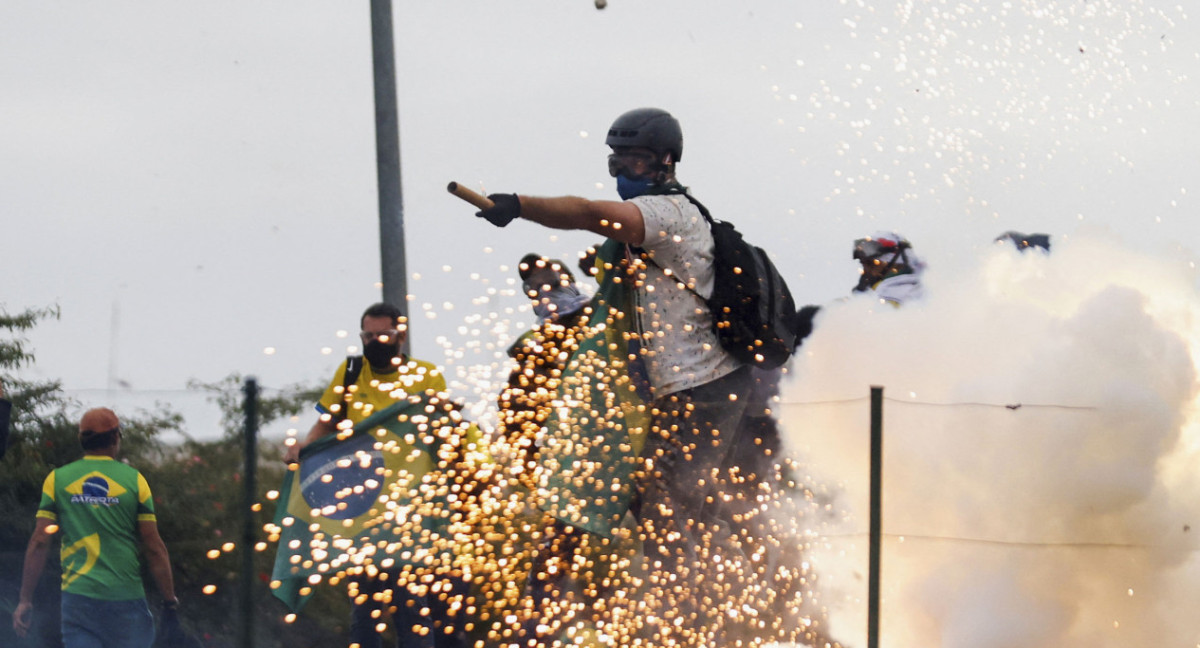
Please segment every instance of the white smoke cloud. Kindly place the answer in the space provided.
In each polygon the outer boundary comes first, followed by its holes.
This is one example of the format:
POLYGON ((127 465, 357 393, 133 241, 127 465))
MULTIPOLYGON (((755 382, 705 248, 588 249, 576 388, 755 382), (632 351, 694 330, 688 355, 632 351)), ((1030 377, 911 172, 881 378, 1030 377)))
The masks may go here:
POLYGON ((816 558, 832 617, 832 636, 852 646, 865 646, 869 430, 867 398, 871 384, 884 386, 884 525, 881 645, 890 647, 995 648, 1200 645, 1200 620, 1193 610, 1200 599, 1200 422, 1197 418, 1197 368, 1200 357, 1200 304, 1193 263, 1132 252, 1098 236, 1055 241, 1053 254, 1021 253, 1006 245, 985 251, 976 267, 953 271, 930 263, 924 300, 896 309, 861 296, 826 306, 792 368, 780 405, 787 444, 817 478, 837 483, 843 522, 825 529, 827 549, 816 558))

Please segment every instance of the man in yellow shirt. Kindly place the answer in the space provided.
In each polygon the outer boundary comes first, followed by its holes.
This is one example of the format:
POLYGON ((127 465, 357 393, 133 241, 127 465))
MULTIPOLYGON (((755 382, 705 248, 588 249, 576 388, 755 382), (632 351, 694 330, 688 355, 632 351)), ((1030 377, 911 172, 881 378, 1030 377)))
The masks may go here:
MULTIPOLYGON (((401 349, 407 334, 406 317, 397 306, 377 302, 366 309, 360 319, 363 355, 348 357, 339 367, 316 406, 319 416, 303 442, 290 445, 285 456, 285 462, 297 463, 302 448, 323 437, 350 429, 370 416, 414 395, 431 395, 445 392, 447 386, 442 372, 434 364, 412 358, 402 353, 401 349)), ((377 629, 386 608, 391 610, 399 648, 466 648, 465 634, 446 609, 445 600, 450 593, 417 595, 402 587, 393 587, 394 579, 363 577, 358 581, 350 628, 350 645, 362 648, 379 648, 381 640, 377 629)), ((456 580, 451 586, 457 590, 465 590, 466 584, 456 580)))
POLYGON ((320 415, 303 442, 289 446, 284 461, 295 464, 302 448, 320 438, 336 433, 340 426, 349 427, 411 394, 438 393, 447 390, 443 374, 434 364, 409 357, 400 351, 407 334, 406 318, 400 309, 390 304, 376 303, 366 309, 360 319, 363 354, 359 357, 350 357, 341 364, 316 406, 320 415), (354 379, 347 382, 347 370, 354 379))

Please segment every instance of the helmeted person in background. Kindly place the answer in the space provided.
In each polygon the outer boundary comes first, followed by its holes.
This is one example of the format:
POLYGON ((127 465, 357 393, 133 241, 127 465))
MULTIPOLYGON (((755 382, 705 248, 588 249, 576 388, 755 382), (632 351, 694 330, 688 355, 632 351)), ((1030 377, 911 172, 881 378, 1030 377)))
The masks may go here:
POLYGON ((925 265, 913 250, 910 242, 895 232, 878 232, 871 236, 855 240, 853 258, 861 264, 861 276, 857 285, 853 288, 853 292, 870 292, 883 301, 898 307, 907 301, 921 298, 923 293, 921 278, 925 265))
POLYGON ((53 536, 61 532, 62 595, 61 614, 63 643, 66 648, 149 648, 155 637, 154 622, 146 602, 139 560, 139 540, 153 579, 162 598, 165 616, 173 616, 178 605, 168 551, 158 532, 154 504, 149 486, 139 471, 117 460, 122 436, 119 418, 108 408, 88 410, 79 421, 79 441, 84 453, 83 458, 50 472, 44 483, 34 532, 27 547, 19 603, 12 616, 17 635, 25 637, 32 623, 34 593, 45 564, 53 536))
POLYGON ((1024 252, 1028 250, 1037 250, 1047 254, 1050 252, 1050 235, 1041 233, 1026 234, 1019 232, 1010 230, 996 237, 993 242, 1000 243, 1012 243, 1019 251, 1024 252))
POLYGON ((532 308, 538 323, 514 342, 507 351, 517 364, 510 374, 507 386, 498 399, 498 412, 503 436, 520 455, 518 459, 530 469, 521 472, 523 481, 528 475, 534 461, 536 439, 545 425, 559 380, 568 360, 578 346, 578 338, 591 312, 585 308, 591 298, 579 290, 573 275, 563 262, 532 253, 522 258, 518 266, 523 292, 533 301, 532 308))
MULTIPOLYGON (((368 307, 360 318, 362 357, 349 357, 341 364, 316 405, 319 416, 303 442, 289 447, 284 460, 296 464, 301 449, 319 439, 351 428, 375 413, 383 410, 412 395, 433 395, 445 392, 447 387, 442 371, 434 364, 407 356, 401 349, 407 334, 407 317, 393 304, 377 303, 368 307)), ((374 565, 380 570, 376 577, 362 576, 355 579, 357 590, 353 603, 350 632, 352 645, 356 644, 361 648, 377 648, 382 644, 377 628, 385 611, 390 611, 400 648, 465 648, 467 641, 463 625, 453 618, 447 599, 465 593, 466 584, 452 578, 450 593, 438 586, 439 593, 414 594, 407 587, 397 586, 395 578, 380 565, 374 565), (413 628, 425 628, 423 633, 413 628)))
MULTIPOLYGON (((627 290, 628 303, 615 305, 609 326, 632 326, 632 332, 625 337, 631 374, 639 361, 644 362, 650 390, 646 395, 651 421, 640 452, 643 466, 636 474, 637 502, 618 496, 624 485, 596 475, 621 461, 621 453, 638 453, 639 439, 600 443, 611 455, 582 462, 575 493, 569 483, 559 497, 567 501, 567 523, 577 520, 589 530, 604 533, 623 511, 608 502, 634 507, 653 579, 668 585, 660 588, 661 606, 646 621, 665 643, 711 645, 712 634, 705 630, 718 616, 700 608, 701 599, 711 595, 700 590, 701 554, 721 541, 709 542, 709 537, 729 530, 715 515, 723 481, 714 478, 733 446, 746 403, 737 397, 751 389, 750 369, 723 349, 713 329, 713 318, 704 301, 713 291, 713 236, 700 207, 675 177, 676 163, 681 159, 683 140, 680 123, 665 110, 641 107, 618 116, 607 133, 608 167, 622 201, 591 200, 570 196, 547 198, 509 194, 490 195, 495 205, 476 214, 501 228, 519 217, 554 229, 585 230, 608 237, 597 253, 604 270, 599 295, 614 295, 627 290)), ((577 436, 606 439, 610 430, 586 415, 571 427, 577 436)))

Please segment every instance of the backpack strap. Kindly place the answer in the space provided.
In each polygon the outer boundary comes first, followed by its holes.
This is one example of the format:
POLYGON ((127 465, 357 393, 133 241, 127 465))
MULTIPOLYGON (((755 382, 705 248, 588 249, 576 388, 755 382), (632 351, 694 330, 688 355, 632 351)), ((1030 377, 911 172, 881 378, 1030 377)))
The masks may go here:
MULTIPOLYGON (((626 245, 629 253, 639 256, 647 262, 657 267, 668 277, 674 280, 679 287, 695 295, 711 311, 709 300, 705 298, 685 282, 680 280, 675 274, 662 267, 647 253, 642 248, 626 245)), ((687 188, 677 183, 675 183, 663 188, 664 189, 655 195, 681 195, 691 202, 701 213, 709 224, 710 233, 715 222, 708 209, 688 192, 687 188)))
POLYGON ((661 270, 664 275, 674 280, 680 288, 689 292, 694 295, 703 303, 708 307, 708 300, 706 299, 685 282, 680 279, 673 273, 664 268, 659 264, 647 253, 639 248, 630 247, 631 252, 638 255, 648 263, 653 265, 661 270))
POLYGON ((677 183, 674 183, 664 188, 659 195, 681 195, 687 199, 697 208, 709 223, 710 227, 714 224, 714 219, 708 209, 688 192, 687 188, 677 183))
POLYGON ((352 355, 347 357, 343 381, 342 404, 337 416, 337 423, 346 419, 352 395, 350 388, 355 385, 361 373, 363 366, 363 355, 352 355))

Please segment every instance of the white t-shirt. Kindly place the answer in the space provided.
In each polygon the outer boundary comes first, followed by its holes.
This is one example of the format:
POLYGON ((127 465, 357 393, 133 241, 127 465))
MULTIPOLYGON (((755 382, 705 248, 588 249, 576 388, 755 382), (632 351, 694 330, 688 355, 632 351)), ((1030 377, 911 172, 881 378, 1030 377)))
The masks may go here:
POLYGON ((641 211, 645 227, 645 239, 641 247, 651 255, 655 263, 648 265, 646 282, 637 292, 647 369, 656 398, 708 383, 739 368, 741 364, 721 347, 712 326, 711 315, 705 303, 697 296, 679 285, 676 278, 690 286, 700 295, 708 297, 713 291, 713 240, 708 223, 697 207, 681 195, 638 196, 630 201, 641 211), (665 276, 664 269, 669 270, 674 277, 665 276))

